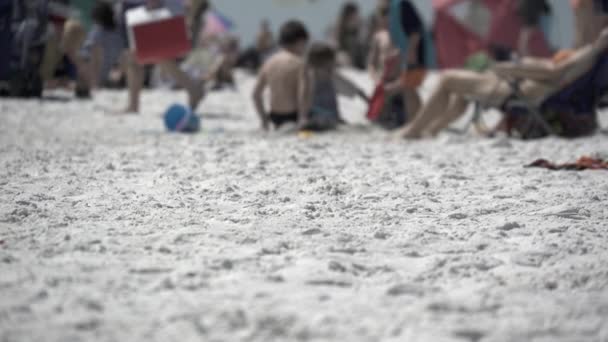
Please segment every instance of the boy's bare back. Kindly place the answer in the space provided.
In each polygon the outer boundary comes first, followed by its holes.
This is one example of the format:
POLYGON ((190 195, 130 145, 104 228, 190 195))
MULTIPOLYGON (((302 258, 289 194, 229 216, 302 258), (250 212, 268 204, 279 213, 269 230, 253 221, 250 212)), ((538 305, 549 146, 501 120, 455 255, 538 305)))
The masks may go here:
POLYGON ((266 83, 270 90, 270 112, 278 114, 288 114, 298 112, 298 90, 299 78, 304 67, 304 62, 302 58, 288 51, 281 50, 269 59, 264 65, 259 76, 262 81, 266 83))

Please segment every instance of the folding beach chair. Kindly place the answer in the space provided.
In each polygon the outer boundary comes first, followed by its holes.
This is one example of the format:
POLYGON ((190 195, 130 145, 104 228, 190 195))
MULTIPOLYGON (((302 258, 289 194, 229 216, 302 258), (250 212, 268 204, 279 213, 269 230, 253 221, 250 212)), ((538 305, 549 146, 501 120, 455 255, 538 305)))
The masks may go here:
POLYGON ((602 98, 608 91, 608 51, 602 54, 590 70, 576 80, 550 96, 542 102, 541 106, 535 106, 520 100, 523 98, 520 96, 511 103, 507 103, 505 107, 508 117, 511 112, 522 108, 531 115, 528 115, 529 127, 520 133, 526 138, 532 138, 550 134, 569 135, 564 132, 556 132, 548 123, 544 117, 543 113, 561 113, 568 112, 583 116, 590 115, 595 119, 602 98), (534 120, 540 124, 541 129, 534 125, 534 120), (525 106, 521 106, 522 102, 525 106))
MULTIPOLYGON (((596 115, 603 98, 608 94, 608 52, 602 55, 590 70, 580 77, 555 93, 548 96, 540 105, 536 105, 526 98, 516 82, 510 83, 513 93, 510 99, 500 108, 506 116, 507 121, 516 118, 520 120, 518 125, 521 136, 525 139, 537 138, 549 135, 555 135, 561 133, 556 131, 545 118, 544 113, 555 112, 562 112, 581 113, 581 115, 596 115)), ((480 131, 483 126, 482 113, 488 108, 479 102, 474 102, 475 107, 473 117, 462 132, 466 132, 473 125, 480 131)), ((509 134, 513 131, 509 129, 509 134)))

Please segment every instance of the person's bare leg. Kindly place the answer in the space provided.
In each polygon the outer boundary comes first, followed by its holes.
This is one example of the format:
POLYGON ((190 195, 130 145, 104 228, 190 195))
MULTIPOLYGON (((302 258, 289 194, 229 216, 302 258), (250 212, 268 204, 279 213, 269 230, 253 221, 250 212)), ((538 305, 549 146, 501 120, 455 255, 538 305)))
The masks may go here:
POLYGON ((60 43, 61 38, 59 33, 53 29, 49 29, 50 33, 46 44, 45 51, 41 68, 41 74, 42 78, 45 82, 49 83, 53 80, 55 71, 62 57, 60 43))
POLYGON ((128 101, 127 108, 122 112, 127 113, 139 113, 139 108, 141 91, 143 86, 144 78, 144 72, 143 67, 136 62, 134 57, 131 52, 125 51, 126 71, 128 91, 128 101))
POLYGON ((505 98, 509 96, 510 90, 507 83, 499 79, 496 75, 489 73, 480 74, 472 71, 462 70, 448 70, 442 74, 437 88, 430 98, 427 104, 423 106, 413 122, 412 122, 398 132, 399 136, 412 139, 422 137, 423 132, 430 128, 429 124, 442 116, 449 106, 452 95, 460 97, 471 96, 480 99, 489 104, 498 104, 503 102, 505 98))
POLYGON ((177 83, 187 91, 189 99, 189 104, 190 108, 194 110, 198 105, 204 96, 204 89, 203 84, 195 81, 191 78, 182 70, 179 67, 175 61, 168 61, 161 63, 161 67, 170 75, 175 79, 177 83))
POLYGON ((77 68, 77 93, 78 95, 81 91, 83 96, 88 96, 89 90, 91 87, 91 77, 88 65, 80 54, 80 49, 85 39, 86 34, 83 26, 77 21, 69 20, 71 21, 66 22, 62 39, 61 48, 62 51, 77 68))
POLYGON ((422 103, 421 99, 416 89, 406 89, 404 92, 405 105, 405 109, 408 116, 408 121, 412 121, 420 110, 422 103))
POLYGON ((463 98, 458 96, 452 96, 447 109, 443 115, 439 117, 433 122, 429 126, 428 133, 433 136, 436 136, 440 132, 462 116, 466 111, 470 103, 463 98))
POLYGON ((428 103, 424 106, 410 123, 398 131, 397 135, 402 138, 413 139, 421 138, 428 125, 437 119, 441 115, 443 110, 448 107, 451 95, 448 89, 440 81, 440 85, 430 98, 428 103))

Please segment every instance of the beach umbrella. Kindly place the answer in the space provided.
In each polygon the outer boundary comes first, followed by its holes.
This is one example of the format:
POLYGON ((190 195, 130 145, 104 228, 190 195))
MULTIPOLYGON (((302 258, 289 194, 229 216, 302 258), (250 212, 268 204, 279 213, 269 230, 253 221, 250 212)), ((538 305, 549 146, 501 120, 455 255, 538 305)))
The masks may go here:
POLYGON ((234 26, 233 22, 226 16, 216 10, 209 10, 205 16, 205 24, 203 32, 207 35, 222 35, 228 33, 233 30, 234 26))
MULTIPOLYGON (((493 47, 499 47, 516 50, 518 40, 522 27, 522 23, 517 13, 517 2, 512 0, 433 0, 433 6, 436 12, 434 28, 438 59, 440 66, 445 68, 454 67, 462 67, 469 57, 481 51, 486 51, 493 47)), ((532 35, 529 50, 532 55, 538 57, 546 57, 551 55, 551 49, 542 31, 538 29, 532 35)))

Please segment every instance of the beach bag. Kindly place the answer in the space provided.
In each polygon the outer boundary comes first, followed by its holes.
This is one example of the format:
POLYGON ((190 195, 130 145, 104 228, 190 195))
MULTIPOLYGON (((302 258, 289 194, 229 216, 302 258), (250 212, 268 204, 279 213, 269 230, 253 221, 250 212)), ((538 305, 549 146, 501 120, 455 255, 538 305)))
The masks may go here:
POLYGON ((190 109, 182 105, 176 104, 172 104, 167 110, 164 115, 164 122, 166 127, 168 131, 172 132, 189 133, 194 133, 200 131, 200 118, 190 109))

